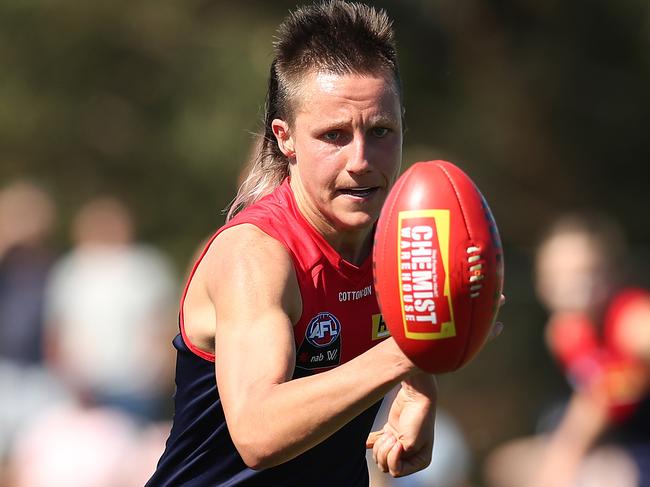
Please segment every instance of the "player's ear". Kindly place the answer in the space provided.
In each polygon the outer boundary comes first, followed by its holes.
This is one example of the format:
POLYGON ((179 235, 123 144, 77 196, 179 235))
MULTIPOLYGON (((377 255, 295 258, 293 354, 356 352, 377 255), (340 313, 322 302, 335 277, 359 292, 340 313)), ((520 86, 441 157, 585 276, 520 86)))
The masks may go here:
POLYGON ((271 123, 271 127, 278 143, 279 148, 284 155, 290 159, 295 157, 295 147, 289 124, 283 120, 279 119, 274 119, 271 123))

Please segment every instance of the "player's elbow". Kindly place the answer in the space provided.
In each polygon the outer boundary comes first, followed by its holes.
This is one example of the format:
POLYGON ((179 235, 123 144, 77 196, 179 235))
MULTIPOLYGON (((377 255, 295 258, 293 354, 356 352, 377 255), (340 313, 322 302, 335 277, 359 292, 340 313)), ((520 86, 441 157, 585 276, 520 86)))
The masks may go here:
POLYGON ((239 454, 246 466, 254 470, 263 470, 277 465, 282 462, 278 460, 279 456, 279 452, 272 448, 269 440, 264 437, 264 433, 260 432, 236 430, 231 432, 231 436, 239 454))
POLYGON ((262 470, 270 466, 263 455, 249 449, 238 447, 238 451, 245 465, 249 468, 255 470, 262 470))
POLYGON ((254 470, 262 470, 275 465, 269 460, 270 456, 264 453, 264 452, 254 448, 248 447, 244 447, 238 446, 237 448, 240 455, 246 466, 254 470))

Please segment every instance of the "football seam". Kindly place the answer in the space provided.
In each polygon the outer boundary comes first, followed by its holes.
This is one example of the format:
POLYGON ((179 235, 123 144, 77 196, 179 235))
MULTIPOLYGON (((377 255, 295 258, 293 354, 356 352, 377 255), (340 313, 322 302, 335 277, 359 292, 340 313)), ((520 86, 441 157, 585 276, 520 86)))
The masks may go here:
POLYGON ((464 225, 470 240, 473 240, 465 213, 466 213, 462 199, 453 179, 445 167, 441 165, 437 165, 440 169, 446 176, 455 194, 461 210, 461 214, 463 218, 464 225))
MULTIPOLYGON (((465 212, 463 201, 461 199, 460 194, 451 176, 445 167, 439 164, 437 165, 447 178, 456 196, 460 209, 466 231, 470 241, 474 240, 469 227, 465 212)), ((471 333, 472 330, 468 330, 467 336, 468 340, 466 339, 460 359, 456 367, 457 370, 465 361, 468 351, 471 333)), ((474 304, 470 301, 470 322, 473 326, 474 308, 475 308, 474 304)))

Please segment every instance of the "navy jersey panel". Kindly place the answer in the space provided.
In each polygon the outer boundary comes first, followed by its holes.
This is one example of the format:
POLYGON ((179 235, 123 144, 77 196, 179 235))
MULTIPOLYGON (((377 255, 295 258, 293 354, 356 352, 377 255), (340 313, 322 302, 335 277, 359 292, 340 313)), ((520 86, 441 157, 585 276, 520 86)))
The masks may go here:
POLYGON ((191 487, 224 486, 301 486, 308 485, 367 486, 369 482, 364 443, 379 407, 379 402, 361 414, 323 442, 292 460, 276 467, 257 471, 247 468, 235 447, 228 431, 215 380, 214 363, 197 356, 185 344, 179 334, 173 342, 178 352, 175 402, 176 410, 172 429, 156 471, 146 487, 186 486, 191 487), (197 445, 196 438, 203 438, 202 442, 197 445))

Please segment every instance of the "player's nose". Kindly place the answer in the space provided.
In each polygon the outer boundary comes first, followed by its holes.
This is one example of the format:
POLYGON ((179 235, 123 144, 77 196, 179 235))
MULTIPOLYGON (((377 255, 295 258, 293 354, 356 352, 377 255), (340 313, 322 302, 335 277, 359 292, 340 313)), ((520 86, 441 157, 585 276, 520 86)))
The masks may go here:
POLYGON ((351 173, 356 174, 364 174, 370 170, 370 164, 368 158, 368 150, 366 138, 362 135, 356 134, 347 148, 347 155, 346 170, 351 173))

